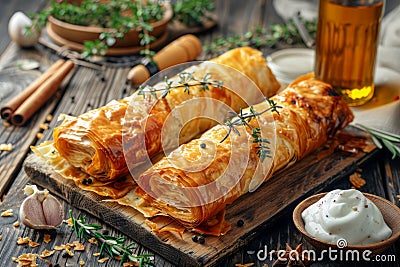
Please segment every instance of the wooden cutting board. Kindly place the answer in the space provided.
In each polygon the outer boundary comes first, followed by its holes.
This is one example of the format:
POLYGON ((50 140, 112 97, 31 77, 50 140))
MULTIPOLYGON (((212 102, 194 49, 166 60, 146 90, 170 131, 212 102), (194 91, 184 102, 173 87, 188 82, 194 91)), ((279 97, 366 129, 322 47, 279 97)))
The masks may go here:
MULTIPOLYGON (((28 157, 24 164, 25 171, 33 182, 47 189, 77 207, 97 217, 116 228, 139 243, 147 247, 178 266, 216 266, 221 259, 231 254, 248 243, 256 236, 266 230, 269 225, 282 214, 292 210, 296 204, 306 197, 321 191, 333 182, 354 172, 360 164, 369 159, 378 151, 369 140, 364 138, 364 150, 354 154, 341 151, 327 153, 327 146, 309 155, 288 169, 281 172, 266 182, 253 193, 246 194, 227 207, 226 219, 232 225, 232 229, 224 236, 218 237, 207 237, 204 245, 192 242, 190 232, 185 232, 182 238, 172 233, 164 233, 158 236, 152 233, 145 223, 145 218, 134 209, 111 202, 105 202, 103 198, 93 193, 83 191, 75 186, 73 181, 64 179, 56 173, 40 158, 33 154, 28 157), (244 225, 240 228, 236 224, 238 220, 244 220, 244 225)), ((359 144, 362 133, 352 127, 347 127, 345 131, 355 135, 346 135, 346 140, 340 140, 344 145, 359 144)), ((174 222, 166 218, 158 218, 156 221, 158 225, 173 226, 174 222)))

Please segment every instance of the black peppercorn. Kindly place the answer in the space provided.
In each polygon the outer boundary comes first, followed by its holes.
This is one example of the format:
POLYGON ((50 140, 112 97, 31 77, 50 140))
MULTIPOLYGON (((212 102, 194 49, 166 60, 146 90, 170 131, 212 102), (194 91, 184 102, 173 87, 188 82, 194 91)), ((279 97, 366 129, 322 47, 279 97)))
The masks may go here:
POLYGON ((109 235, 109 230, 106 230, 106 229, 102 231, 102 234, 105 235, 109 235))
POLYGON ((238 227, 242 227, 244 225, 244 221, 241 219, 237 221, 237 225, 238 227))
POLYGON ((200 146, 202 149, 206 148, 206 144, 205 143, 201 143, 200 146))
POLYGON ((88 178, 87 180, 87 184, 89 184, 89 185, 93 183, 93 179, 92 178, 88 178))
POLYGON ((192 235, 192 241, 197 243, 198 241, 198 236, 196 235, 192 235))
POLYGON ((198 241, 200 244, 204 244, 205 242, 205 237, 201 235, 201 236, 198 237, 198 241))
POLYGON ((82 181, 81 181, 83 185, 87 185, 88 184, 88 180, 86 179, 82 179, 82 181))

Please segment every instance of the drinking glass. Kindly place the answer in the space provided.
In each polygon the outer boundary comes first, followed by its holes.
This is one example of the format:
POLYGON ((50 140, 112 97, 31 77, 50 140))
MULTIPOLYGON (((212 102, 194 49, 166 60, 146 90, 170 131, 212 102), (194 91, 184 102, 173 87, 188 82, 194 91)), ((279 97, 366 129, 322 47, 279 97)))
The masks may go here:
POLYGON ((316 77, 326 82, 331 84, 350 106, 355 106, 363 104, 370 100, 373 96, 374 92, 374 72, 378 41, 380 24, 384 7, 384 1, 380 0, 320 0, 316 41, 315 73, 316 77))

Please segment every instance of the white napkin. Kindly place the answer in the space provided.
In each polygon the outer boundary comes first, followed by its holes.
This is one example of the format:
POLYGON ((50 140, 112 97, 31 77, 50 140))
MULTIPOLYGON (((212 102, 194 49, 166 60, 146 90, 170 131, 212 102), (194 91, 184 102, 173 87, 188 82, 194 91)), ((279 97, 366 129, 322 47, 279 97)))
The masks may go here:
POLYGON ((375 78, 375 93, 373 99, 364 105, 356 107, 352 107, 355 117, 353 123, 357 123, 374 128, 396 134, 400 134, 400 100, 396 100, 400 95, 400 5, 383 18, 381 26, 381 38, 377 58, 375 78))

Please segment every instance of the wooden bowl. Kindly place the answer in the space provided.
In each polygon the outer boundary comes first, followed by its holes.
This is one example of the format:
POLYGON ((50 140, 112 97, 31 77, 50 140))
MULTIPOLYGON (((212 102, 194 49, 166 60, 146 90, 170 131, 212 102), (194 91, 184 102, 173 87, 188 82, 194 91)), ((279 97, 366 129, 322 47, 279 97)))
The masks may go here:
MULTIPOLYGON (((362 194, 374 203, 382 213, 384 220, 392 231, 391 237, 383 241, 367 245, 349 245, 343 248, 343 250, 355 250, 362 252, 367 250, 371 251, 373 255, 379 254, 391 247, 400 236, 400 208, 395 205, 391 202, 381 197, 366 193, 362 194)), ((308 207, 316 202, 328 193, 322 193, 320 194, 314 195, 304 200, 295 207, 293 214, 293 220, 296 227, 300 232, 306 241, 310 243, 314 247, 319 250, 325 250, 330 247, 333 249, 338 249, 337 243, 331 243, 311 236, 305 229, 304 222, 301 216, 302 212, 308 207)))
MULTIPOLYGON (((99 35, 103 32, 107 32, 112 29, 93 26, 83 26, 71 24, 57 19, 52 16, 49 16, 48 21, 48 26, 52 32, 63 39, 67 40, 74 43, 82 44, 86 41, 94 41, 99 39, 99 35)), ((173 14, 173 11, 170 3, 166 2, 164 5, 165 10, 163 18, 161 20, 151 23, 153 30, 150 34, 155 37, 160 37, 166 32, 168 24, 172 18, 173 14)), ((115 48, 133 47, 140 46, 140 40, 138 31, 134 30, 131 30, 125 34, 123 39, 117 39, 115 44, 112 46, 115 48)))

